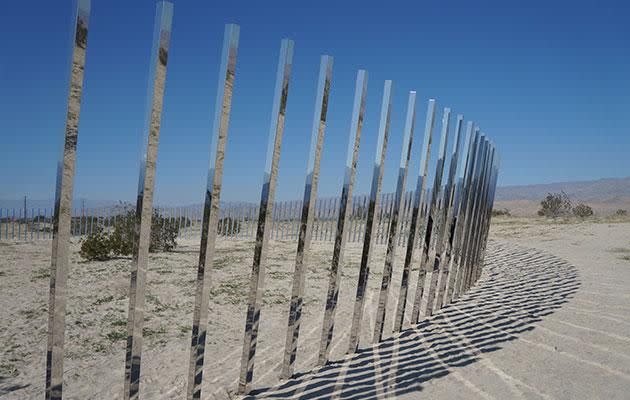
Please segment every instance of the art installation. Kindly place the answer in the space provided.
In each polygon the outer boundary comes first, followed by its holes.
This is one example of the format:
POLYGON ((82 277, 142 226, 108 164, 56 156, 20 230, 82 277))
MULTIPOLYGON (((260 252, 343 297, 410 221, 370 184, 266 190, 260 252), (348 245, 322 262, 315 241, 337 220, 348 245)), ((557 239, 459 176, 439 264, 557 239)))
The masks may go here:
MULTIPOLYGON (((316 294, 326 306, 321 309, 322 325, 317 359, 320 366, 328 363, 336 324, 336 312, 340 297, 340 278, 346 263, 343 252, 348 241, 362 243, 352 318, 342 322, 350 327, 348 354, 416 326, 423 317, 429 317, 467 292, 481 277, 499 169, 499 153, 490 139, 472 122, 457 114, 453 124, 451 108, 443 108, 438 151, 434 167, 429 167, 437 107, 435 98, 428 101, 420 155, 413 152, 418 92, 409 90, 403 132, 391 132, 393 80, 384 81, 378 126, 377 144, 369 196, 354 194, 357 163, 366 108, 368 73, 364 69, 357 72, 341 191, 338 198, 317 198, 318 184, 332 81, 333 56, 321 55, 303 196, 299 201, 275 202, 275 196, 295 43, 290 39, 281 40, 259 205, 220 202, 228 131, 236 72, 240 27, 232 24, 225 26, 213 123, 210 131, 211 145, 203 208, 157 208, 155 212, 167 223, 177 225, 181 238, 193 236, 191 226, 200 227, 200 244, 194 293, 194 305, 187 380, 187 399, 201 399, 206 355, 206 342, 214 333, 209 329, 212 267, 217 237, 227 240, 255 239, 247 302, 238 392, 244 394, 252 391, 260 322, 265 317, 261 309, 270 240, 297 241, 290 299, 286 305, 287 329, 283 355, 279 379, 294 377, 299 344, 309 257, 313 240, 333 242, 332 263, 316 267, 328 269, 326 290, 316 294), (365 302, 374 245, 387 245, 375 312, 373 330, 366 332, 365 302), (395 193, 380 193, 390 134, 403 137, 395 193), (418 155, 419 161, 415 187, 407 189, 409 163, 418 155), (394 259, 399 246, 405 251, 404 263, 398 266, 394 259), (418 274, 414 294, 409 295, 411 274, 418 274), (401 283, 393 286, 393 273, 401 273, 401 283), (419 262, 414 261, 414 251, 419 251, 419 262), (427 186, 428 176, 433 178, 432 186, 427 186), (362 332, 372 337, 366 341, 362 332)), ((112 227, 123 214, 110 208, 72 210, 73 185, 91 0, 77 0, 75 9, 71 75, 63 149, 58 166, 54 210, 17 210, 0 210, 0 239, 52 239, 46 382, 46 399, 62 399, 64 339, 70 238, 112 227)), ((139 399, 146 289, 155 174, 174 5, 162 0, 157 6, 151 55, 143 145, 135 209, 133 258, 130 271, 129 304, 123 398, 139 399)))

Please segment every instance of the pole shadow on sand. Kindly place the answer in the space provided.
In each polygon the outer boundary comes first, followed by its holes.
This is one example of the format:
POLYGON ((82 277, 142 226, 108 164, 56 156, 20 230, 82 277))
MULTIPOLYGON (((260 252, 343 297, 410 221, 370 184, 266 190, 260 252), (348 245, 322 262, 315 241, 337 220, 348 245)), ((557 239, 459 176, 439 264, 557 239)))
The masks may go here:
POLYGON ((520 334, 535 329, 535 324, 570 300, 580 286, 578 274, 575 267, 556 257, 540 251, 492 241, 489 246, 483 274, 477 285, 467 294, 416 326, 342 360, 332 361, 323 367, 297 375, 277 386, 254 390, 245 398, 356 399, 381 399, 422 391, 424 382, 445 376, 456 369, 478 361, 483 353, 499 350, 504 343, 517 339, 520 334))

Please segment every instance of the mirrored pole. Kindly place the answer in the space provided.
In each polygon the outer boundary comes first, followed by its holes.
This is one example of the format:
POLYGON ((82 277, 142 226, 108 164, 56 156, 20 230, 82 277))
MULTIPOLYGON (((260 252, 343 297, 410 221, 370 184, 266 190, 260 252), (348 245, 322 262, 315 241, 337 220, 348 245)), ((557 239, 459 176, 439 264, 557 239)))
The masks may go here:
POLYGON ((486 166, 490 151, 490 142, 486 139, 483 143, 483 147, 482 156, 480 160, 476 181, 473 181, 474 189, 474 199, 472 211, 472 215, 466 249, 464 254, 465 264, 465 273, 460 294, 465 293, 469 288, 471 284, 471 279, 475 265, 474 255, 475 251, 476 238, 478 234, 479 226, 480 206, 482 202, 483 194, 483 182, 485 174, 486 166))
POLYGON ((390 128, 390 124, 392 103, 392 80, 385 80, 384 89, 381 109, 377 147, 374 164, 369 202, 360 267, 352 323, 350 332, 349 353, 354 353, 358 348, 365 301, 365 294, 367 287, 369 272, 369 265, 371 257, 371 248, 374 230, 374 218, 378 209, 385 158, 390 128))
POLYGON ((440 189, 444 166, 448 136, 448 126, 450 118, 450 109, 445 108, 443 114, 441 137, 433 185, 431 189, 431 196, 427 207, 426 222, 423 227, 425 232, 421 237, 421 251, 419 263, 419 270, 417 284, 413 304, 411 318, 411 323, 414 324, 418 322, 422 297, 423 297, 426 273, 428 272, 427 260, 432 236, 438 224, 436 220, 436 215, 437 201, 440 189))
MULTIPOLYGON (((479 145, 479 133, 475 130, 473 122, 469 122, 467 126, 467 141, 464 168, 460 170, 464 174, 459 178, 460 186, 458 201, 458 205, 454 223, 454 230, 450 254, 449 265, 450 272, 447 281, 447 289, 443 301, 443 305, 450 303, 453 298, 453 294, 461 273, 460 257, 462 238, 465 229, 466 217, 470 196, 470 182, 472 178, 472 172, 479 145)), ((464 157, 461 161, 464 162, 464 157)))
MULTIPOLYGON (((353 202, 353 189, 359 152, 361 133, 364 118, 367 90, 367 71, 359 69, 356 80, 354 99, 346 161, 344 172, 344 180, 340 197, 336 232, 325 308, 320 345, 319 358, 318 362, 321 366, 327 362, 334 329, 334 321, 339 291, 339 283, 340 277, 339 268, 343 258, 344 247, 349 236, 344 233, 349 221, 349 202, 353 202)), ((352 217, 356 220, 354 214, 352 217)))
POLYGON ((281 376, 287 378, 293 375, 297 349, 305 281, 305 271, 309 255, 314 214, 312 205, 316 200, 321 156, 326 124, 327 108, 332 76, 333 58, 324 54, 321 58, 313 123, 311 134, 309 156, 304 191, 300 225, 290 306, 283 364, 281 376))
POLYGON ((55 206, 52 220, 53 224, 53 235, 50 277, 49 306, 46 367, 45 399, 62 399, 63 378, 64 336, 65 328, 67 275, 69 267, 69 250, 71 230, 71 213, 78 133, 79 119, 83 85, 91 0, 76 0, 73 5, 72 49, 70 59, 70 84, 66 112, 66 122, 61 155, 57 165, 57 173, 55 197, 55 206))
POLYGON ((131 268, 129 310, 124 392, 124 399, 137 399, 139 395, 139 389, 145 301, 145 288, 151 230, 155 173, 165 86, 173 11, 173 4, 162 0, 157 4, 149 78, 146 115, 144 132, 147 136, 142 145, 135 218, 133 257, 131 268))
POLYGON ((481 171, 481 175, 479 185, 478 204, 476 213, 475 226, 473 233, 470 260, 471 265, 469 278, 467 288, 468 289, 475 283, 477 271, 480 267, 479 262, 479 256, 480 242, 483 230, 483 223, 485 211, 485 204, 487 200, 487 187, 490 177, 489 175, 491 168, 490 164, 494 156, 494 145, 489 140, 487 147, 486 153, 481 171))
POLYGON ((462 227, 456 249, 454 262, 457 264, 457 273, 452 296, 449 300, 454 300, 458 298, 462 291, 462 284, 465 280, 467 273, 467 258, 466 258, 469 240, 469 234, 472 223, 474 204, 476 194, 475 187, 480 163, 483 156, 484 144, 485 139, 480 133, 478 128, 475 128, 475 135, 476 139, 469 177, 468 177, 466 186, 467 194, 466 204, 463 210, 462 223, 462 227))
POLYGON ((409 278, 414 251, 417 243, 416 240, 420 225, 423 225, 423 210, 425 202, 427 173, 431 147, 435 113, 435 99, 430 99, 428 103, 421 157, 419 170, 413 200, 411 219, 404 263, 398 300, 394 322, 394 331, 399 333, 402 329, 407 301, 409 278))
POLYGON ((473 286, 477 281, 483 268, 482 259, 482 253, 484 249, 484 242, 487 226, 486 224, 487 220, 486 216, 488 211, 488 199, 490 194, 491 188, 490 186, 493 175, 493 164, 495 157, 496 147, 491 141, 490 155, 487 164, 484 181, 482 202, 481 202, 477 242, 475 246, 475 252, 474 256, 475 262, 475 267, 473 270, 472 278, 473 286))
MULTIPOLYGON (((476 153, 471 172, 471 177, 468 190, 469 192, 466 213, 464 219, 463 228, 457 261, 458 265, 458 277, 453 294, 453 299, 458 298, 463 292, 468 272, 469 265, 468 254, 473 226, 474 212, 476 204, 478 179, 480 174, 480 170, 485 152, 486 142, 486 138, 479 133, 478 143, 476 153)), ((476 132, 480 131, 476 128, 476 132)))
POLYGON ((398 243, 399 218, 401 215, 401 209, 403 205, 409 161, 411 157, 411 154, 415 124, 415 114, 416 92, 412 90, 409 94, 407 111, 398 176, 393 208, 390 214, 391 223, 389 226, 389 233, 387 239, 387 246, 386 255, 379 297, 379 302, 376 314, 374 330, 373 342, 378 342, 382 340, 384 323, 389 295, 389 288, 391 281, 396 250, 398 243))
POLYGON ((235 72, 240 30, 239 25, 229 24, 225 28, 218 82, 218 86, 211 140, 207 185, 205 193, 197 276, 195 303, 193 317, 187 395, 187 399, 200 399, 203 374, 204 356, 208 325, 208 311, 210 295, 210 270, 214 256, 223 173, 223 168, 235 77, 235 72))
POLYGON ((495 151, 495 156, 493 160, 493 167, 492 176, 490 184, 490 192, 488 198, 486 214, 486 219, 485 236, 483 239, 483 247, 481 251, 481 259, 480 263, 483 265, 485 256, 491 220, 492 218, 492 212, 494 204, 496 193, 496 187, 498 178, 500 163, 500 158, 498 152, 499 151, 495 151))
POLYGON ((449 174, 444 192, 444 208, 443 212, 444 222, 443 233, 439 243, 435 259, 438 264, 437 292, 435 298, 435 303, 428 303, 433 305, 433 309, 438 311, 442 306, 442 300, 446 286, 446 282, 448 273, 447 254, 449 244, 450 245, 454 223, 454 216, 456 209, 456 200, 457 186, 456 182, 461 144, 461 133, 463 122, 463 116, 458 114, 455 129, 455 136, 452 151, 449 169, 449 174))
POLYGON ((244 393, 249 392, 253 378, 254 362, 260 318, 260 309, 262 298, 267 251, 269 236, 269 230, 272 220, 272 209, 274 202, 276 184, 285 119, 286 108, 292 64, 294 41, 287 39, 282 39, 272 110, 271 123, 268 140, 265 169, 264 169, 253 263, 245 327, 244 341, 238 391, 244 393))
MULTIPOLYGON (((449 201, 449 187, 452 183, 452 177, 455 171, 451 170, 449 165, 449 175, 447 179, 446 187, 442 189, 441 178, 440 182, 436 182, 436 190, 440 191, 439 197, 440 201, 435 211, 436 217, 433 229, 426 267, 431 276, 428 278, 429 286, 426 295, 425 316, 431 316, 433 312, 433 302, 437 288, 437 284, 440 266, 439 260, 441 249, 442 240, 446 225, 446 215, 448 211, 448 205, 443 203, 449 201)), ((444 114, 444 118, 442 123, 443 129, 447 131, 443 150, 445 154, 448 143, 448 133, 449 127, 450 109, 445 109, 444 114)), ((459 134, 458 129, 461 129, 461 119, 458 118, 456 130, 456 134, 454 148, 459 144, 457 143, 459 134)), ((444 171, 446 159, 445 157, 441 159, 442 171, 444 171)), ((442 153, 442 149, 440 149, 440 156, 442 153)))

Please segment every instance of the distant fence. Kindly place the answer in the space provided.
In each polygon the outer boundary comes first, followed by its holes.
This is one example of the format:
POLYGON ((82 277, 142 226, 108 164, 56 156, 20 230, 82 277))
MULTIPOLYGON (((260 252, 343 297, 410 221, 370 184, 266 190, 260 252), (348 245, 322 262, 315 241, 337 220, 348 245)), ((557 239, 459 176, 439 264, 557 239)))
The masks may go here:
MULTIPOLYGON (((0 241, 28 241, 52 239, 53 208, 0 208, 0 241)), ((217 229, 218 235, 226 239, 241 240, 251 240, 255 239, 259 207, 254 204, 239 202, 226 202, 220 207, 217 229)), ((134 209, 130 206, 107 206, 103 207, 77 208, 72 209, 71 232, 72 237, 80 237, 112 229, 120 219, 127 218, 127 212, 134 209)), ((292 241, 298 239, 300 221, 303 204, 301 200, 277 202, 274 204, 270 229, 270 239, 292 241)), ((204 207, 200 206, 164 207, 154 207, 154 212, 177 226, 179 239, 192 238, 200 235, 204 207)), ((339 210, 339 197, 319 198, 315 204, 312 231, 312 241, 331 242, 335 240, 339 210)), ((353 196, 349 209, 349 225, 344 229, 348 243, 360 242, 364 239, 369 199, 368 195, 353 196)), ((395 200, 395 193, 385 193, 381 195, 380 208, 376 216, 374 244, 386 244, 389 232, 395 200)), ((412 218, 413 192, 408 192, 404 197, 397 226, 397 242, 399 246, 405 245, 404 239, 408 234, 412 218)))

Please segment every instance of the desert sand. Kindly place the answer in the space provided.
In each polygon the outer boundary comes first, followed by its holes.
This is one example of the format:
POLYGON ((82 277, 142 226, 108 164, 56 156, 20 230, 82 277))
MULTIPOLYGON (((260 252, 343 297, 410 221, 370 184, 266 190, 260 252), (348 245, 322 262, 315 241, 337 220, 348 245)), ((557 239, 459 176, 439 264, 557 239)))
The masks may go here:
MULTIPOLYGON (((628 398, 630 383, 630 223, 596 222, 552 223, 537 219, 502 218, 494 220, 482 278, 469 293, 431 317, 397 335, 391 334, 393 310, 405 250, 399 246, 386 326, 387 339, 378 345, 370 343, 386 246, 376 246, 370 269, 370 278, 359 353, 346 357, 350 320, 358 273, 360 245, 347 245, 330 365, 316 367, 332 243, 314 243, 308 270, 295 378, 285 381, 278 380, 284 344, 296 242, 272 241, 267 265, 260 332, 251 398, 388 398, 487 399, 528 398, 563 399, 628 398)), ((79 244, 73 242, 67 319, 64 397, 68 399, 113 399, 122 398, 130 259, 124 258, 103 262, 83 262, 78 255, 79 244)), ((11 399, 42 398, 44 385, 50 251, 50 241, 0 243, 0 398, 11 399)), ((199 238, 182 239, 176 252, 154 254, 150 256, 141 387, 142 399, 184 399, 185 395, 199 238)), ((209 331, 202 398, 235 398, 243 337, 247 292, 254 242, 219 240, 213 268, 209 331)))

